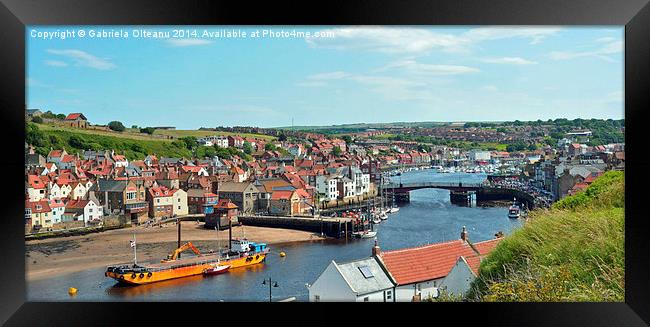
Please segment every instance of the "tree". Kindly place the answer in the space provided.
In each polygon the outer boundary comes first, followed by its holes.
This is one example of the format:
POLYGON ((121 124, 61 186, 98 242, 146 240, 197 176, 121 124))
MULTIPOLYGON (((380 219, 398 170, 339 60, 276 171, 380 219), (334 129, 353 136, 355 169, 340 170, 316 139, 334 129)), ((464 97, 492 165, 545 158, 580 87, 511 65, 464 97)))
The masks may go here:
POLYGON ((35 116, 32 118, 32 122, 41 124, 42 122, 43 124, 43 120, 42 118, 38 116, 35 116))
POLYGON ((246 141, 243 145, 243 149, 244 153, 249 154, 249 155, 253 153, 253 148, 251 143, 246 141))
POLYGON ((342 151, 340 147, 339 146, 335 146, 333 149, 332 154, 338 157, 339 156, 342 154, 342 151))
MULTIPOLYGON (((152 127, 148 127, 144 128, 140 128, 140 133, 145 133, 151 135, 155 132, 155 129, 152 127)), ((137 127, 138 126, 134 127, 137 128, 137 127)))
POLYGON ((134 129, 138 129, 138 126, 136 125, 132 125, 131 128, 134 129))
POLYGON ((283 133, 279 135, 278 140, 282 142, 287 140, 287 138, 285 134, 283 133))
POLYGON ((265 147, 264 147, 266 151, 273 151, 277 150, 277 148, 274 144, 270 143, 265 144, 265 147))
POLYGON ((350 135, 344 135, 342 138, 348 145, 352 143, 352 139, 350 135))
POLYGON ((109 128, 114 131, 121 132, 125 130, 126 129, 125 127, 121 122, 117 121, 110 121, 108 125, 109 128))
POLYGON ((198 142, 196 137, 192 136, 186 136, 178 139, 184 143, 185 143, 185 147, 189 150, 191 150, 198 146, 198 142))
POLYGON ((66 115, 64 114, 57 114, 56 117, 57 119, 64 120, 66 117, 66 115))

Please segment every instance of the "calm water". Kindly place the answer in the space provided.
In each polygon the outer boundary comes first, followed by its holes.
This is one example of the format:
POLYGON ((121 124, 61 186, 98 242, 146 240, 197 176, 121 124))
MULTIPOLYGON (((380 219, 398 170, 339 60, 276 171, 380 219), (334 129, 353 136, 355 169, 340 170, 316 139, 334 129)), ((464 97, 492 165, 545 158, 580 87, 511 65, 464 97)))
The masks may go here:
MULTIPOLYGON (((300 301, 308 301, 308 292, 304 284, 312 283, 331 261, 343 262, 369 256, 374 241, 370 239, 357 240, 330 240, 302 243, 271 245, 271 252, 264 263, 251 267, 236 269, 222 275, 206 277, 197 276, 140 286, 117 286, 114 280, 104 277, 105 268, 93 269, 51 279, 28 282, 28 300, 33 301, 185 301, 268 301, 269 286, 261 284, 265 277, 277 280, 279 287, 272 289, 273 300, 279 300, 294 296, 300 301), (74 298, 67 295, 67 289, 72 286, 78 288, 78 293, 74 298), (287 252, 283 259, 277 254, 281 251, 287 252)), ((469 208, 452 205, 449 200, 449 190, 425 189, 411 192, 411 202, 402 206, 399 212, 390 215, 389 219, 376 226, 380 247, 385 250, 416 246, 459 238, 462 226, 466 226, 471 240, 477 242, 493 238, 496 232, 501 231, 507 234, 520 225, 521 221, 507 218, 507 208, 469 208)), ((486 176, 474 174, 437 174, 431 170, 420 170, 393 177, 393 182, 432 181, 446 181, 481 182, 486 176)))

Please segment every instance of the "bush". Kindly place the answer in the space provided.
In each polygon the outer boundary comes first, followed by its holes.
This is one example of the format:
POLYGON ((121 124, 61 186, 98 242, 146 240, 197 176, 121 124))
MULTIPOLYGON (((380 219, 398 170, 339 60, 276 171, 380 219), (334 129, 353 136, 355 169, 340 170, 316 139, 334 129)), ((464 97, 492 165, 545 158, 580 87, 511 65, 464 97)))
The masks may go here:
POLYGON ((121 132, 125 130, 126 129, 125 127, 121 122, 117 121, 110 121, 108 125, 109 128, 114 131, 121 132))
POLYGON ((43 123, 43 119, 42 118, 38 116, 34 116, 32 119, 32 122, 37 123, 43 123))
MULTIPOLYGON (((152 127, 148 127, 144 128, 140 128, 140 133, 145 133, 151 135, 155 132, 155 129, 152 127)), ((136 126, 135 128, 137 128, 136 126)))

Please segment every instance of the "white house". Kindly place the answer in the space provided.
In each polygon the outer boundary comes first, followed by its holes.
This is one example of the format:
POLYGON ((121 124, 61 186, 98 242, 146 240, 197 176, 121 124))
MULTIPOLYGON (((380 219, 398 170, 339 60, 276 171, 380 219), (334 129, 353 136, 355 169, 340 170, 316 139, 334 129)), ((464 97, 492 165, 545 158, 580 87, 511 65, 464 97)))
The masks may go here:
POLYGON ((87 189, 84 183, 75 182, 71 184, 72 190, 70 194, 70 198, 75 200, 84 199, 86 198, 87 189))
POLYGON ((63 216, 63 221, 79 221, 83 220, 85 226, 96 223, 100 222, 103 216, 103 206, 102 208, 94 198, 90 200, 71 200, 66 204, 65 209, 63 216))
POLYGON ((464 296, 469 291, 471 284, 478 275, 478 270, 480 265, 481 257, 482 256, 476 255, 466 257, 464 256, 459 257, 456 263, 448 274, 441 283, 439 287, 440 290, 452 296, 464 296))
POLYGON ((316 184, 317 192, 321 195, 321 199, 327 200, 328 201, 336 199, 338 197, 337 178, 339 176, 325 175, 316 175, 316 184))
POLYGON ((50 199, 49 204, 50 207, 52 211, 52 222, 54 223, 58 223, 62 222, 63 215, 65 211, 65 204, 62 200, 58 198, 53 198, 55 199, 50 199))
POLYGON ((308 287, 309 291, 309 302, 330 302, 334 301, 357 302, 394 302, 394 285, 390 278, 384 271, 375 257, 368 258, 340 264, 332 261, 314 283, 308 287))
POLYGON ((173 202, 172 215, 188 215, 188 205, 187 192, 182 189, 175 189, 172 198, 173 202))

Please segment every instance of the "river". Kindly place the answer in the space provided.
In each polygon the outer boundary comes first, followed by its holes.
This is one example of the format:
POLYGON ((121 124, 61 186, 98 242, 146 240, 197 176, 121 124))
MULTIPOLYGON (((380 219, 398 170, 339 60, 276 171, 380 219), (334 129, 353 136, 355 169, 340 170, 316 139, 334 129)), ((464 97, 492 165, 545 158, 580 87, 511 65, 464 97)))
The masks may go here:
MULTIPOLYGON (((320 241, 273 245, 265 263, 250 267, 236 269, 219 276, 197 276, 139 286, 118 286, 114 280, 104 277, 105 268, 93 269, 52 278, 27 282, 27 297, 29 301, 222 301, 268 301, 269 285, 262 285, 263 280, 270 277, 279 284, 272 288, 273 301, 294 297, 299 301, 308 301, 308 291, 305 284, 313 283, 331 261, 343 262, 371 256, 372 239, 352 240, 347 241, 330 239, 320 241), (68 295, 67 290, 72 285, 80 291, 73 297, 68 295), (286 257, 279 257, 279 251, 285 251, 286 257)), ((507 218, 507 207, 462 207, 450 204, 449 191, 438 189, 423 189, 411 192, 410 203, 402 205, 397 213, 391 214, 387 220, 376 226, 378 242, 383 251, 458 239, 462 226, 466 226, 471 241, 477 242, 493 238, 496 232, 501 231, 507 234, 521 225, 522 221, 507 218)), ((394 182, 437 181, 474 183, 482 181, 487 176, 478 174, 439 174, 432 170, 419 170, 392 177, 394 182)))

